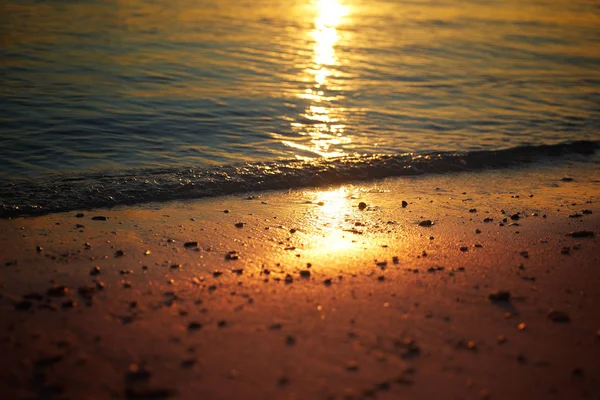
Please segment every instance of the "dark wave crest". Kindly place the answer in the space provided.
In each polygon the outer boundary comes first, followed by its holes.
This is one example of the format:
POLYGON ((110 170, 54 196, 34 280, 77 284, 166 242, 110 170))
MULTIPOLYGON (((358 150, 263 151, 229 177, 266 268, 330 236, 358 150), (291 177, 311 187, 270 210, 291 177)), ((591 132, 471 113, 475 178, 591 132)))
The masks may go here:
POLYGON ((199 170, 191 168, 183 169, 148 169, 74 175, 48 176, 43 178, 0 181, 0 218, 34 215, 84 209, 101 208, 150 202, 189 199, 236 194, 253 191, 287 189, 384 178, 388 177, 466 171, 508 167, 571 154, 593 155, 600 143, 592 141, 577 141, 551 145, 523 146, 494 151, 483 150, 465 153, 437 153, 357 156, 305 161, 294 160, 225 166, 199 170))

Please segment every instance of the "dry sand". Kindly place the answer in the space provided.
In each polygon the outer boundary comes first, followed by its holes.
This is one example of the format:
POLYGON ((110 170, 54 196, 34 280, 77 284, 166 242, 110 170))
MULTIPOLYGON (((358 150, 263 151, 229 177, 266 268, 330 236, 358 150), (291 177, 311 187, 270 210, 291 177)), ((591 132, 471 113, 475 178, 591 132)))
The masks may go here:
POLYGON ((0 399, 106 399, 110 398, 257 399, 553 399, 600 398, 600 208, 600 185, 595 171, 545 168, 407 178, 329 188, 255 194, 256 198, 234 197, 103 210, 77 212, 0 221, 0 399), (578 231, 595 232, 595 237, 572 238, 566 234, 578 231), (433 222, 433 226, 419 226, 425 219, 433 222))

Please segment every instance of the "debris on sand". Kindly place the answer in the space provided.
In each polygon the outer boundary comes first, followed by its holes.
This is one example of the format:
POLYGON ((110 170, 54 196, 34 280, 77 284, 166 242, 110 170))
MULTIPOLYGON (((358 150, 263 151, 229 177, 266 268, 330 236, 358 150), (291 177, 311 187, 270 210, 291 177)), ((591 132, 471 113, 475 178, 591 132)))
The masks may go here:
POLYGON ((97 221, 106 221, 107 219, 107 217, 105 216, 94 216, 90 219, 97 221))
POLYGON ((407 202, 403 200, 401 204, 402 206, 402 208, 406 208, 408 206, 408 202, 407 202))
POLYGON ((360 202, 358 205, 359 210, 361 210, 361 211, 367 208, 367 204, 364 202, 360 202))
POLYGON ((493 302, 510 302, 511 295, 509 291, 503 290, 499 290, 499 291, 491 293, 488 296, 489 300, 493 302))
POLYGON ((566 236, 571 236, 569 237, 577 238, 594 237, 595 235, 596 234, 592 231, 583 230, 581 231, 576 231, 568 233, 566 236))
POLYGON ((235 227, 238 228, 243 228, 245 224, 244 222, 237 222, 236 224, 235 222, 235 227))
POLYGON ((236 251, 230 251, 225 255, 225 259, 228 260, 238 260, 240 256, 238 252, 236 251))
POLYGON ((197 248, 198 246, 198 242, 196 241, 188 241, 190 242, 185 242, 184 245, 185 248, 197 248))
POLYGON ((571 321, 570 317, 566 312, 558 310, 551 310, 548 314, 548 318, 554 322, 561 323, 566 323, 571 321))
POLYGON ((431 227, 433 224, 434 223, 430 220, 426 220, 419 222, 419 224, 418 225, 422 227, 431 227))

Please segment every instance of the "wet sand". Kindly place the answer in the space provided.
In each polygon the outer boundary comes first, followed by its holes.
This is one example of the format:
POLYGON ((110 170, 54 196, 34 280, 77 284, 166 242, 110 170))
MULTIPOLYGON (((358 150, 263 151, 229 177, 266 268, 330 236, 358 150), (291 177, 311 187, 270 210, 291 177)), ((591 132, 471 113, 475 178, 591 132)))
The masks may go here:
POLYGON ((0 221, 0 398, 5 399, 152 399, 169 398, 196 399, 509 399, 600 399, 600 245, 600 184, 594 171, 545 168, 407 178, 310 190, 258 193, 244 196, 67 213, 0 221))

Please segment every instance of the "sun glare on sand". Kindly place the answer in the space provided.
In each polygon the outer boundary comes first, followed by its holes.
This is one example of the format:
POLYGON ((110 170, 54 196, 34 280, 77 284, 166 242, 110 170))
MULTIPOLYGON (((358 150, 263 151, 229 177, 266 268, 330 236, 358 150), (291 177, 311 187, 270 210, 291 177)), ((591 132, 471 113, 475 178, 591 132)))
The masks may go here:
POLYGON ((353 235, 343 229, 345 221, 352 211, 353 206, 352 201, 354 193, 343 186, 337 189, 325 191, 315 191, 313 195, 314 198, 313 203, 319 204, 308 217, 306 223, 312 226, 314 234, 309 245, 313 254, 317 256, 322 256, 326 257, 331 256, 347 255, 351 252, 361 250, 353 242, 353 235))

